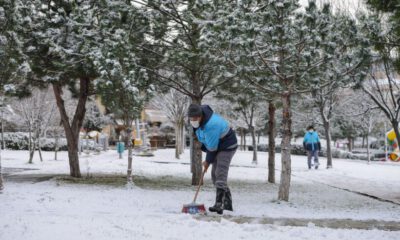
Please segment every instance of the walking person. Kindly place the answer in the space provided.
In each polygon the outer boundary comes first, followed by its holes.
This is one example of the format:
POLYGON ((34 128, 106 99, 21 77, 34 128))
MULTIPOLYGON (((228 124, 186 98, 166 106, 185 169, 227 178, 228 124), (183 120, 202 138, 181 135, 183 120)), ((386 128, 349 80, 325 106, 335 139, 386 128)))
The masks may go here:
POLYGON ((237 149, 237 138, 235 133, 231 128, 226 120, 219 115, 213 112, 210 106, 204 105, 191 104, 188 110, 188 114, 191 126, 193 127, 197 138, 202 144, 202 151, 206 152, 206 158, 203 162, 204 169, 206 172, 210 164, 212 165, 211 174, 213 183, 216 189, 216 198, 214 206, 209 208, 209 212, 217 212, 218 214, 222 214, 224 209, 225 210, 233 211, 231 193, 227 183, 229 168, 232 159, 237 149))
POLYGON ((308 127, 307 126, 307 131, 304 137, 303 144, 304 148, 307 152, 308 168, 311 169, 314 165, 316 170, 317 169, 318 169, 319 164, 318 155, 321 148, 320 140, 317 132, 315 131, 313 126, 312 125, 308 127), (314 164, 312 162, 312 158, 314 158, 314 164))

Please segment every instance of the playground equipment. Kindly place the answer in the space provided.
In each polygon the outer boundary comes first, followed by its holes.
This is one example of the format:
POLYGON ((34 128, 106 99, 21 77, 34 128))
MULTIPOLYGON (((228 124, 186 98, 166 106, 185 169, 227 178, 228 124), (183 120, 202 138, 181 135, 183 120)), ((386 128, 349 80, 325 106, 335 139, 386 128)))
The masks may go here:
POLYGON ((388 155, 389 159, 396 162, 400 161, 400 151, 396 136, 394 129, 391 129, 390 131, 386 133, 386 135, 388 142, 389 146, 393 147, 392 148, 392 153, 391 151, 388 155))

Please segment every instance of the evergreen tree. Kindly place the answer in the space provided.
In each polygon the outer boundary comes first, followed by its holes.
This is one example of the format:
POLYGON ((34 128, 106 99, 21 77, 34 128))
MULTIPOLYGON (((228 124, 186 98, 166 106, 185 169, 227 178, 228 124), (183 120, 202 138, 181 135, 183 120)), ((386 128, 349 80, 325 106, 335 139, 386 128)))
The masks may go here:
POLYGON ((359 30, 354 20, 348 16, 338 13, 335 15, 331 12, 330 5, 324 5, 322 11, 321 19, 316 24, 323 24, 327 25, 324 32, 321 36, 323 42, 332 43, 322 45, 322 51, 329 55, 329 59, 326 64, 322 65, 319 69, 318 77, 325 80, 320 82, 312 88, 315 89, 312 93, 315 104, 319 111, 324 129, 327 143, 327 168, 332 168, 331 133, 330 127, 334 109, 339 100, 337 96, 338 92, 343 88, 354 86, 355 82, 364 79, 368 66, 366 59, 368 55, 368 50, 366 41, 360 37, 359 30), (320 83, 326 84, 322 87, 320 83))
POLYGON ((22 22, 22 17, 17 9, 21 8, 23 5, 23 1, 9 0, 1 0, 0 3, 0 95, 9 94, 20 96, 26 96, 30 92, 24 80, 30 71, 30 67, 25 58, 22 50, 23 46, 21 39, 23 37, 18 35, 19 30, 23 27, 22 22))
POLYGON ((104 8, 104 14, 100 21, 101 36, 102 35, 107 37, 100 49, 100 53, 96 55, 94 63, 99 68, 100 76, 97 80, 97 92, 101 98, 102 103, 110 113, 112 113, 115 120, 122 120, 127 134, 125 141, 128 148, 128 162, 127 179, 128 183, 132 183, 132 125, 134 120, 140 118, 143 109, 150 96, 151 90, 150 78, 145 68, 151 55, 147 55, 139 46, 146 45, 145 35, 149 30, 149 23, 146 17, 140 9, 125 1, 115 1, 112 3, 107 2, 108 5, 104 8), (115 14, 108 14, 105 10, 110 11, 115 14))
MULTIPOLYGON (((92 0, 72 1, 63 0, 37 1, 11 1, 18 5, 12 14, 5 15, 8 23, 12 23, 12 19, 17 19, 12 27, 16 29, 16 34, 20 41, 18 46, 12 46, 13 51, 21 52, 24 60, 27 74, 15 82, 26 86, 30 85, 40 87, 48 85, 52 86, 66 136, 68 145, 68 152, 71 176, 77 177, 81 176, 79 165, 78 150, 79 132, 82 126, 86 110, 86 103, 89 96, 95 93, 96 85, 105 83, 96 78, 103 76, 107 69, 114 73, 108 67, 119 61, 123 62, 132 56, 126 54, 124 59, 120 59, 113 49, 110 53, 105 50, 116 42, 121 42, 117 37, 123 37, 134 30, 131 24, 126 23, 122 28, 116 28, 118 22, 124 22, 129 13, 135 15, 129 18, 139 17, 140 21, 135 21, 137 25, 135 30, 145 25, 143 15, 138 16, 136 12, 127 12, 130 8, 123 9, 118 6, 131 6, 130 1, 96 1, 92 0), (68 116, 63 97, 64 86, 68 88, 78 100, 73 116, 68 116)), ((137 88, 136 84, 125 80, 122 85, 134 92, 137 88)), ((141 70, 133 69, 130 75, 146 75, 141 70)), ((121 84, 112 84, 108 87, 119 87, 121 84)), ((140 35, 131 35, 132 39, 140 35)), ((136 57, 129 61, 136 61, 136 57)), ((145 38, 142 36, 138 41, 145 38)))
POLYGON ((385 20, 392 30, 392 35, 396 36, 393 38, 386 38, 383 42, 380 38, 375 38, 373 42, 374 42, 377 48, 382 47, 385 45, 389 46, 393 48, 393 50, 397 52, 397 56, 394 60, 394 65, 398 72, 400 72, 400 46, 398 40, 400 37, 400 4, 398 0, 367 0, 367 4, 372 8, 370 9, 386 14, 388 19, 385 20))
MULTIPOLYGON (((137 4, 141 4, 147 9, 152 21, 152 29, 153 53, 162 58, 161 62, 147 69, 158 76, 157 81, 161 84, 173 88, 182 93, 190 97, 192 103, 201 104, 204 97, 216 89, 226 84, 231 80, 230 76, 223 75, 226 72, 221 70, 222 66, 215 63, 210 56, 207 46, 200 44, 203 37, 202 32, 202 26, 198 23, 205 19, 219 7, 223 6, 222 2, 214 1, 183 0, 173 1, 154 0, 145 2, 137 2, 137 4)), ((196 185, 199 183, 202 171, 202 160, 201 143, 196 139, 194 134, 192 134, 194 139, 193 144, 193 152, 191 162, 192 184, 196 185)))
POLYGON ((79 133, 84 119, 86 102, 89 95, 93 93, 92 88, 92 81, 98 76, 91 58, 101 40, 98 29, 97 14, 102 5, 96 1, 61 1, 25 1, 24 5, 19 7, 23 27, 18 34, 23 37, 23 51, 29 64, 31 71, 28 77, 29 84, 39 87, 47 85, 52 85, 67 140, 70 169, 71 177, 81 177, 79 164, 78 149, 79 133), (63 98, 63 86, 68 86, 78 99, 78 103, 72 119, 67 115, 63 98))
POLYGON ((221 54, 215 55, 217 59, 224 59, 236 68, 229 74, 239 74, 247 76, 246 79, 263 92, 279 97, 282 104, 282 162, 281 180, 278 199, 288 201, 291 175, 291 159, 290 154, 292 130, 291 96, 313 91, 328 84, 330 79, 320 78, 320 69, 328 64, 332 57, 325 49, 329 46, 339 45, 338 39, 331 37, 324 38, 325 35, 338 33, 331 31, 331 18, 326 17, 326 13, 322 10, 317 8, 315 2, 310 2, 305 11, 300 11, 298 1, 292 0, 271 0, 262 2, 256 1, 241 1, 235 6, 231 3, 226 11, 216 18, 204 23, 208 27, 204 42, 221 54), (218 44, 221 41, 224 45, 218 44))

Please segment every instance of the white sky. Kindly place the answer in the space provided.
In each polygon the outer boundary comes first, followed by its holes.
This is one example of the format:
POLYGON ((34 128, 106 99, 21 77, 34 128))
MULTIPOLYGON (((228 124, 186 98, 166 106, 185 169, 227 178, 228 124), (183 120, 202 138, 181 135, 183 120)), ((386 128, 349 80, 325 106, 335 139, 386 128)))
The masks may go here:
MULTIPOLYGON (((358 10, 364 10, 366 9, 365 5, 365 0, 317 0, 315 1, 319 4, 330 3, 333 7, 336 11, 336 9, 340 9, 340 11, 348 11, 352 16, 358 10)), ((303 4, 301 5, 306 6, 308 4, 308 0, 300 0, 300 4, 303 4)))

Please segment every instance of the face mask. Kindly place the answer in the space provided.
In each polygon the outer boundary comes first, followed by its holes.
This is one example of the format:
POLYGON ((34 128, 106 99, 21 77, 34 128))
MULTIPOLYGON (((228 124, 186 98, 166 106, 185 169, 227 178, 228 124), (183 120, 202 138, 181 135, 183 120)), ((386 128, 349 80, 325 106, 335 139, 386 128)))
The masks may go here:
POLYGON ((193 128, 199 128, 200 124, 199 121, 190 121, 190 125, 191 124, 193 128))
POLYGON ((313 130, 309 130, 310 133, 313 133, 315 131, 313 130))

